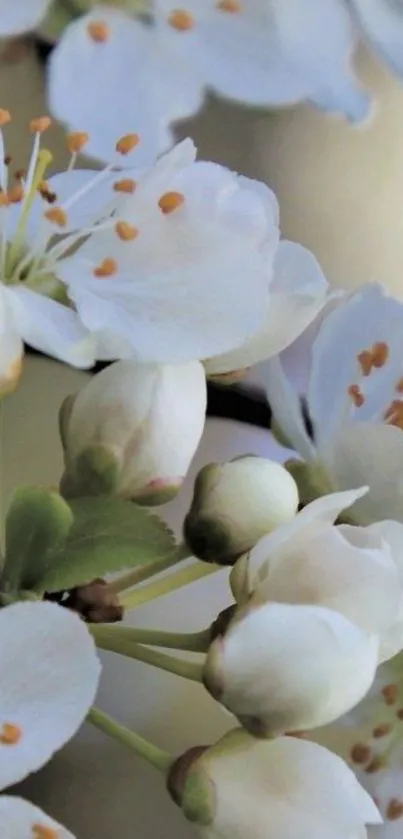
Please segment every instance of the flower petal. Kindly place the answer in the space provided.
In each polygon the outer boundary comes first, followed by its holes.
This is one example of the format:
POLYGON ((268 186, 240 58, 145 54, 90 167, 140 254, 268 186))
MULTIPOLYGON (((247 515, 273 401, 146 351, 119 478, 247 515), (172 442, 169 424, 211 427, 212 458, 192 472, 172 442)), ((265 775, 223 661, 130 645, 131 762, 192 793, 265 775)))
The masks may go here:
POLYGON ((8 745, 0 744, 0 788, 4 788, 21 780, 44 765, 74 734, 82 722, 94 699, 99 679, 100 665, 91 636, 85 626, 77 616, 62 607, 49 603, 35 603, 14 604, 0 611, 0 634, 6 641, 0 647, 0 669, 3 675, 0 691, 0 726, 8 724, 16 727, 20 739, 8 745))
POLYGON ((60 276, 68 285, 70 294, 84 323, 91 331, 106 330, 119 335, 130 345, 134 356, 141 361, 176 362, 204 358, 239 345, 261 325, 272 264, 278 241, 277 205, 246 179, 239 180, 223 167, 206 163, 194 163, 174 172, 168 165, 165 175, 161 161, 156 165, 155 179, 151 170, 122 209, 122 218, 140 231, 133 241, 121 241, 114 231, 95 234, 71 258, 60 261, 60 276), (158 199, 165 194, 177 192, 184 196, 183 204, 174 212, 163 214, 158 205, 158 199), (104 258, 114 258, 117 270, 111 278, 94 276, 94 272, 104 258))
POLYGON ((23 344, 13 311, 12 304, 8 292, 2 283, 0 283, 0 357, 1 361, 0 366, 0 395, 4 394, 12 390, 17 383, 19 378, 22 366, 23 344))
POLYGON ((45 16, 52 0, 18 0, 18 3, 14 3, 9 0, 0 0, 0 36, 3 37, 21 34, 35 28, 45 16))
POLYGON ((369 492, 362 498, 357 500, 350 512, 356 522, 360 524, 368 524, 390 518, 403 522, 403 432, 396 427, 377 423, 366 423, 354 422, 344 426, 329 448, 323 449, 321 455, 335 490, 346 490, 364 484, 369 487, 369 492))
POLYGON ((140 143, 131 154, 119 159, 119 165, 142 165, 152 163, 158 154, 172 144, 173 140, 169 125, 172 121, 192 115, 202 105, 202 83, 193 65, 184 68, 180 57, 160 34, 158 27, 147 25, 116 10, 99 8, 92 13, 79 18, 67 28, 51 57, 49 69, 49 97, 51 110, 56 117, 74 129, 89 131, 90 139, 86 149, 87 153, 108 161, 116 159, 115 145, 119 137, 135 132, 140 135, 140 143), (101 20, 106 24, 108 34, 104 43, 95 42, 90 36, 88 28, 90 24, 101 20))
POLYGON ((9 290, 15 319, 19 332, 26 343, 38 350, 79 368, 89 368, 94 364, 95 356, 95 339, 81 323, 78 316, 72 309, 31 290, 25 287, 14 287, 9 290))
POLYGON ((280 358, 275 357, 264 364, 264 382, 270 407, 274 418, 278 424, 290 447, 294 447, 305 460, 313 460, 316 455, 316 449, 307 432, 299 398, 292 384, 288 379, 284 371, 280 358))
POLYGON ((338 0, 310 0, 309 5, 303 0, 268 0, 264 3, 249 0, 241 3, 237 13, 226 13, 218 3, 195 0, 187 0, 186 9, 195 24, 185 31, 178 31, 168 24, 171 15, 178 7, 177 0, 158 0, 156 6, 161 18, 161 26, 166 26, 165 39, 182 58, 184 65, 197 65, 207 83, 221 95, 254 105, 276 105, 293 103, 307 98, 330 110, 340 110, 352 119, 360 119, 367 114, 368 98, 357 86, 348 65, 354 44, 351 22, 343 3, 338 0))
POLYGON ((29 839, 42 836, 51 838, 53 836, 58 839, 74 839, 73 834, 51 818, 39 808, 24 799, 14 796, 0 795, 0 832, 2 839, 29 839), (42 834, 38 829, 43 828, 42 834))
POLYGON ((365 33, 375 48, 388 63, 392 70, 399 75, 403 76, 403 8, 399 0, 365 0, 350 0, 365 33))
POLYGON ((252 366, 258 362, 270 358, 280 352, 300 335, 317 315, 325 304, 328 285, 319 265, 309 250, 293 242, 281 241, 274 261, 273 278, 270 286, 266 319, 260 330, 238 349, 226 354, 205 361, 206 375, 214 375, 252 366))
POLYGON ((235 618, 224 637, 218 638, 211 646, 206 660, 204 679, 207 689, 252 732, 269 737, 287 732, 315 728, 333 721, 356 705, 369 690, 376 672, 379 644, 376 636, 369 636, 339 613, 326 608, 316 606, 267 603, 235 618))

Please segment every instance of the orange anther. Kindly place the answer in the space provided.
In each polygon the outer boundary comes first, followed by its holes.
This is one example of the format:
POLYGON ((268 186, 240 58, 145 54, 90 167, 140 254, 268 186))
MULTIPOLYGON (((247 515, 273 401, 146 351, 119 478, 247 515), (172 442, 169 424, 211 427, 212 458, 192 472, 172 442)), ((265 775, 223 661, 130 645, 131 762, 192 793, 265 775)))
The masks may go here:
POLYGON ((65 227, 68 222, 68 217, 65 211, 60 207, 55 206, 51 208, 44 213, 45 217, 46 218, 53 223, 54 223, 60 227, 65 227))
POLYGON ((372 362, 374 367, 378 369, 383 367, 386 363, 388 359, 389 355, 389 348, 386 342, 378 342, 373 345, 372 352, 372 362))
POLYGON ((382 689, 382 694, 387 705, 393 705, 396 701, 398 697, 399 689, 397 684, 389 684, 382 689))
POLYGON ((348 387, 348 393, 355 407, 360 408, 365 403, 365 398, 360 388, 357 384, 353 384, 348 387))
POLYGON ((9 206, 10 202, 10 200, 8 194, 2 190, 0 192, 0 207, 5 207, 9 206))
POLYGON ((133 240, 138 236, 139 232, 138 228, 124 221, 118 221, 115 226, 115 230, 117 234, 122 241, 129 241, 133 240))
POLYGON ((222 11, 229 13, 239 13, 242 8, 241 3, 236 0, 220 0, 217 4, 217 8, 222 11))
POLYGON ((190 13, 183 9, 177 9, 172 12, 168 20, 168 21, 171 26, 179 31, 187 31, 193 28, 195 24, 195 21, 193 17, 190 13))
POLYGON ((110 35, 110 29, 108 25, 105 21, 90 21, 87 26, 87 30, 88 34, 93 41, 97 43, 104 43, 109 39, 110 35))
POLYGON ((184 204, 185 198, 183 194, 178 192, 167 192, 161 196, 158 202, 159 207, 164 214, 170 214, 184 204))
POLYGON ((24 190, 22 184, 16 184, 8 191, 8 197, 9 203, 17 203, 21 202, 24 196, 24 190))
POLYGON ((116 151, 121 154, 125 155, 132 151, 138 144, 140 140, 139 135, 135 133, 131 133, 120 138, 116 144, 116 151))
POLYGON ((0 127, 4 126, 10 122, 12 118, 10 113, 8 110, 0 108, 0 127))
POLYGON ((398 393, 403 393, 403 377, 398 380, 398 381, 395 388, 398 393))
POLYGON ((369 376, 372 370, 373 364, 373 355, 372 351, 368 350, 364 350, 358 354, 357 358, 359 363, 361 367, 362 373, 365 376, 369 376))
POLYGON ((32 839, 58 839, 59 835, 59 831, 46 825, 40 824, 33 824, 32 827, 32 839))
POLYGON ((76 154, 80 152, 85 146, 89 140, 89 134, 86 132, 74 132, 67 135, 67 145, 68 151, 72 154, 76 154))
POLYGON ((371 758, 372 754, 370 747, 365 744, 357 743, 352 748, 350 754, 352 761, 357 764, 364 764, 368 762, 371 758))
POLYGON ((32 119, 29 123, 29 130, 33 133, 43 133, 51 126, 52 122, 51 118, 48 116, 43 116, 36 118, 32 119))
POLYGON ((392 798, 389 802, 387 807, 386 814, 386 819, 393 821, 403 817, 403 801, 396 798, 392 798))
POLYGON ((22 729, 17 725, 13 723, 4 723, 0 731, 0 743, 4 745, 10 746, 15 745, 19 743, 22 737, 22 729))
POLYGON ((114 259, 110 258, 105 258, 94 270, 93 274, 97 277, 106 277, 113 276, 117 271, 118 267, 117 263, 114 259))
POLYGON ((124 193, 133 194, 136 188, 137 184, 133 179, 127 178, 128 179, 123 179, 119 181, 115 182, 113 187, 115 191, 124 193))
POLYGON ((374 728, 372 734, 375 739, 383 738, 384 737, 390 734, 392 730, 392 726, 388 723, 384 723, 379 725, 374 728))
POLYGON ((369 774, 374 774, 384 768, 384 761, 380 755, 377 755, 365 769, 365 772, 369 774))

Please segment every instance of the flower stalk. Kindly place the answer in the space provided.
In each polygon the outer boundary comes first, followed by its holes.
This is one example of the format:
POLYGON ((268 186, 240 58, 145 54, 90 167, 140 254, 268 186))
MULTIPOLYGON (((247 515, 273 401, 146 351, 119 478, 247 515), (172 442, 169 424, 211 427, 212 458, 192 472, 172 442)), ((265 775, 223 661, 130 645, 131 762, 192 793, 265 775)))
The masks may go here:
POLYGON ((89 627, 96 644, 101 647, 105 644, 117 645, 115 651, 120 652, 118 648, 121 643, 123 650, 130 649, 133 644, 136 650, 138 644, 192 652, 204 653, 208 650, 211 640, 211 628, 195 633, 180 633, 163 631, 151 629, 143 629, 121 626, 109 626, 94 624, 89 627))
POLYGON ((133 641, 130 635, 124 636, 106 631, 101 627, 98 628, 92 627, 92 634, 96 641, 98 648, 125 656, 145 663, 160 669, 189 680, 198 682, 202 681, 203 664, 180 659, 174 657, 149 648, 133 641))
POLYGON ((189 557, 189 549, 184 545, 179 545, 175 554, 152 563, 146 564, 127 573, 119 577, 109 584, 110 590, 119 593, 125 591, 150 578, 170 568, 189 557))
POLYGON ((173 759, 171 755, 148 741, 133 731, 120 724, 109 715, 94 706, 89 712, 87 719, 92 725, 101 730, 109 736, 130 748, 150 763, 163 774, 167 774, 169 769, 173 763, 173 759))
POLYGON ((120 598, 121 605, 126 609, 132 609, 170 593, 221 570, 220 566, 214 565, 208 565, 201 562, 198 562, 162 579, 134 591, 123 594, 120 598))

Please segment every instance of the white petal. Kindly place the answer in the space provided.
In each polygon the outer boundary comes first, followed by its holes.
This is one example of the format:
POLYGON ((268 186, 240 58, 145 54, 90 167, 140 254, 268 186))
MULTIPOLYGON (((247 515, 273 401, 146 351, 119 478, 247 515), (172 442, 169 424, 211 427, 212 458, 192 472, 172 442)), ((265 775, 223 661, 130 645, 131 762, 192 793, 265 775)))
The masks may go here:
POLYGON ((76 615, 55 604, 35 602, 12 605, 0 610, 0 634, 8 641, 0 646, 0 670, 3 676, 0 688, 0 726, 9 723, 21 729, 20 739, 12 745, 0 745, 0 788, 4 788, 21 780, 44 765, 73 735, 81 724, 93 701, 98 684, 100 665, 91 636, 83 623, 76 615))
POLYGON ((403 303, 389 296, 378 285, 369 285, 343 301, 325 318, 313 347, 312 356, 312 372, 308 398, 310 415, 313 422, 318 446, 325 445, 349 417, 359 420, 381 419, 384 411, 396 395, 395 388, 401 376, 401 361, 403 353, 403 303), (369 350, 376 342, 385 342, 389 348, 389 356, 386 364, 380 369, 372 370, 371 375, 363 378, 357 355, 364 350, 369 350), (354 408, 348 392, 349 386, 358 381, 366 400, 360 408, 354 408))
POLYGON ((309 5, 303 0, 268 0, 246 0, 238 13, 229 14, 222 11, 216 3, 187 0, 186 9, 194 16, 194 26, 185 32, 177 32, 167 22, 172 11, 177 8, 177 0, 158 0, 157 7, 165 21, 165 38, 182 58, 183 64, 196 64, 209 85, 223 96, 257 105, 275 105, 291 103, 308 98, 331 110, 341 110, 353 119, 365 117, 368 106, 368 99, 355 83, 349 68, 349 62, 354 43, 350 19, 347 11, 339 0, 310 0, 309 5))
POLYGON ((251 603, 262 603, 268 600, 279 602, 315 604, 338 611, 366 632, 380 634, 388 630, 398 612, 402 595, 396 566, 386 543, 381 535, 366 529, 342 526, 338 527, 319 522, 284 544, 277 552, 269 554, 265 566, 265 574, 253 593, 251 603))
POLYGON ((305 248, 292 242, 282 241, 279 246, 274 263, 273 278, 270 286, 266 319, 261 329, 240 348, 229 353, 208 360, 205 364, 207 374, 212 375, 249 367, 280 352, 287 346, 293 342, 316 316, 326 302, 327 282, 314 256, 305 248))
POLYGON ((352 507, 351 514, 359 524, 369 524, 384 519, 391 518, 403 522, 403 434, 401 430, 393 426, 367 422, 367 423, 354 422, 344 426, 328 448, 324 449, 321 454, 335 489, 344 490, 364 484, 369 487, 369 492, 352 507))
POLYGON ((204 676, 205 684, 226 708, 239 717, 244 726, 255 732, 271 736, 285 732, 315 728, 333 721, 353 707, 363 698, 371 686, 377 667, 379 643, 376 636, 368 636, 338 612, 315 606, 268 603, 247 613, 231 626, 224 637, 212 643, 207 657, 204 676))
POLYGON ((153 179, 152 169, 122 210, 122 218, 135 226, 140 232, 133 242, 121 242, 114 232, 105 231, 91 237, 75 255, 59 262, 60 276, 67 284, 81 318, 90 330, 111 330, 130 343, 134 357, 144 361, 174 362, 204 358, 239 345, 261 325, 272 263, 278 240, 277 212, 274 204, 253 187, 241 182, 223 167, 205 163, 186 164, 180 172, 168 167, 165 177, 159 162, 153 179), (158 199, 164 192, 178 191, 186 197, 183 206, 165 216, 158 207, 158 199), (94 276, 94 269, 107 257, 114 257, 119 270, 113 277, 100 279, 94 276))
POLYGON ((316 449, 306 430, 300 399, 291 382, 286 376, 279 358, 274 358, 264 365, 264 383, 266 387, 267 395, 272 414, 290 445, 295 448, 304 459, 309 461, 315 459, 316 449))
POLYGON ((199 75, 193 66, 183 67, 181 59, 161 35, 158 28, 144 24, 116 10, 103 8, 78 19, 67 28, 51 57, 49 68, 49 92, 50 108, 53 114, 72 128, 90 132, 90 141, 86 148, 87 153, 108 161, 116 158, 115 145, 120 136, 135 132, 140 135, 140 144, 126 158, 119 157, 119 165, 142 165, 152 163, 157 155, 172 144, 173 138, 168 126, 172 121, 189 116, 200 108, 202 101, 202 85, 199 75), (105 21, 111 32, 105 43, 95 43, 88 34, 88 23, 95 21, 105 21))
POLYGON ((18 3, 14 3, 9 0, 0 0, 0 36, 2 37, 19 34, 34 29, 41 21, 44 18, 52 0, 18 0, 18 3))
POLYGON ((6 288, 0 282, 0 390, 0 394, 5 393, 13 389, 18 380, 21 370, 23 351, 23 344, 13 311, 12 302, 6 288))
POLYGON ((362 834, 357 831, 366 823, 379 823, 381 819, 372 799, 360 786, 354 774, 340 758, 315 743, 290 737, 279 738, 269 742, 255 739, 243 731, 236 730, 229 733, 205 753, 200 760, 215 790, 216 798, 216 811, 212 826, 203 831, 203 836, 224 839, 244 839, 249 835, 261 839, 341 839, 345 837, 356 839, 362 834))
POLYGON ((49 836, 53 836, 52 830, 56 839, 74 839, 73 834, 51 818, 39 808, 24 799, 14 796, 0 795, 0 832, 2 839, 30 839, 40 833, 35 834, 35 828, 39 829, 41 827, 49 830, 49 836))
POLYGON ((399 0, 360 0, 350 0, 352 5, 367 36, 381 55, 398 75, 403 75, 403 7, 399 0))
POLYGON ((94 364, 95 356, 95 339, 81 323, 78 316, 72 309, 31 290, 25 287, 13 287, 9 292, 18 329, 25 342, 34 348, 77 367, 88 368, 94 364))

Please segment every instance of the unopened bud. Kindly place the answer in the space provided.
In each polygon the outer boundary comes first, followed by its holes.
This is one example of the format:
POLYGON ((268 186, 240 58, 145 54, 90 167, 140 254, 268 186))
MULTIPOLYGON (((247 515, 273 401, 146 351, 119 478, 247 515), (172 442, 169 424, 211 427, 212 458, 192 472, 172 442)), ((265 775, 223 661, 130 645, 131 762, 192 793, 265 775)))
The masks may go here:
POLYGON ((206 405, 206 383, 202 365, 198 362, 175 365, 139 364, 128 359, 114 364, 97 375, 74 397, 67 400, 61 408, 60 426, 65 458, 65 470, 61 485, 63 494, 70 497, 77 495, 115 494, 148 505, 161 504, 172 499, 180 488, 203 431, 206 405))
POLYGON ((243 553, 249 550, 265 535, 294 516, 298 506, 298 493, 295 481, 281 465, 268 459, 252 456, 245 456, 223 464, 211 464, 203 468, 197 476, 191 508, 185 520, 184 531, 185 540, 194 554, 202 560, 231 565, 243 553))
POLYGON ((175 803, 179 806, 187 819, 199 825, 208 826, 213 820, 215 812, 215 792, 214 787, 203 764, 203 755, 208 751, 208 747, 199 746, 190 749, 174 762, 169 772, 167 780, 167 789, 175 803))

